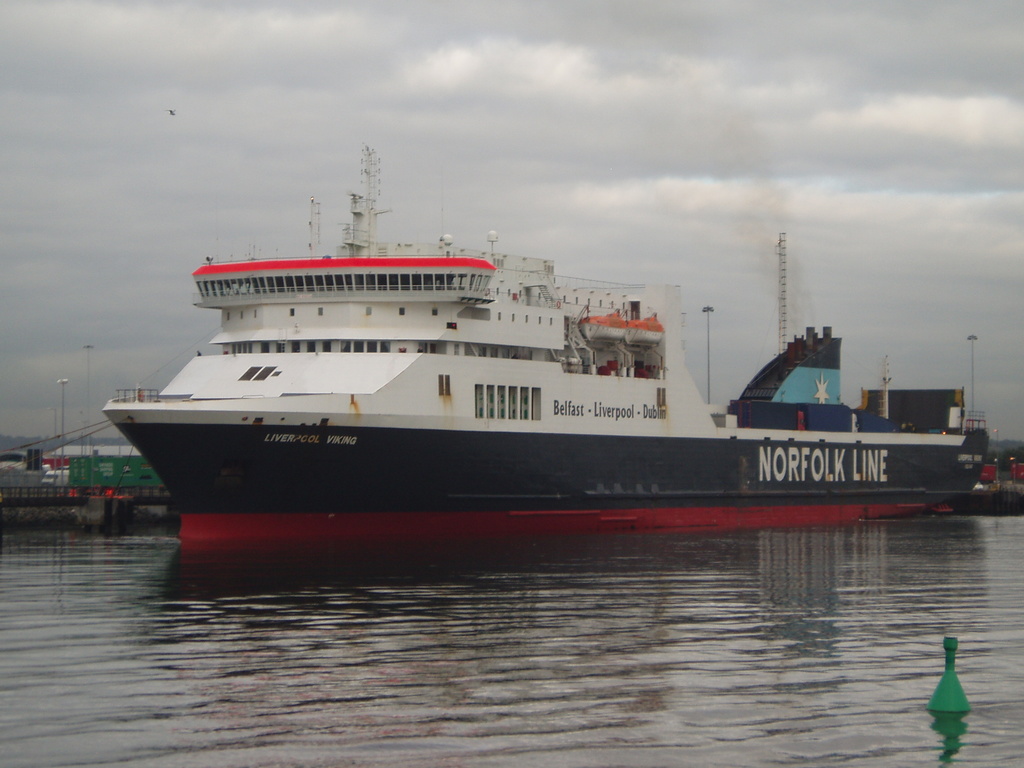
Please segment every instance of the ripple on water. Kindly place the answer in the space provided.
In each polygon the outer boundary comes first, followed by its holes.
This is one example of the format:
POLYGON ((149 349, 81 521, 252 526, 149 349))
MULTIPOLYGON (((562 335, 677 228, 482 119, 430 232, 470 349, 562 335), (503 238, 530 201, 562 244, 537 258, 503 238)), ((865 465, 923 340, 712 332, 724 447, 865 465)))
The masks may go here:
POLYGON ((176 539, 8 534, 1 557, 0 691, 17 705, 0 709, 5 766, 94 765, 210 766, 445 765, 470 766, 717 765, 844 766, 935 765, 945 748, 963 763, 1012 765, 1021 751, 1019 695, 1024 648, 1020 519, 961 520, 950 517, 810 530, 755 531, 713 536, 613 536, 422 545, 412 549, 388 545, 290 550, 180 550, 176 539), (941 637, 959 634, 961 678, 974 706, 962 734, 941 734, 923 709, 942 671, 941 637))

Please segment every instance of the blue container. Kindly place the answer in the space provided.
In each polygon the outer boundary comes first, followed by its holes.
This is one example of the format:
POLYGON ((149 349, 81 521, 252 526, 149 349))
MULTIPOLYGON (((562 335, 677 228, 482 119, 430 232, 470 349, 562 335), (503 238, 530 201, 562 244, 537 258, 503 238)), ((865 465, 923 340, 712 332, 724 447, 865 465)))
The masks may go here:
POLYGON ((853 420, 852 411, 848 406, 840 404, 823 404, 810 403, 799 406, 804 415, 804 428, 808 430, 834 432, 851 432, 853 428, 853 420))
POLYGON ((875 433, 889 433, 899 431, 897 426, 894 422, 872 413, 862 410, 854 410, 853 412, 857 421, 857 427, 859 432, 875 433))

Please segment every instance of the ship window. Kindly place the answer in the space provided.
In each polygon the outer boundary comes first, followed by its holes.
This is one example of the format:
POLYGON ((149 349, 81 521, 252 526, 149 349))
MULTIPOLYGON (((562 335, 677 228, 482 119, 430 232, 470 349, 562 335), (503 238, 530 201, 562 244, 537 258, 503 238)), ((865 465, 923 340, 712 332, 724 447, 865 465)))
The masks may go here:
POLYGON ((249 368, 243 373, 239 379, 239 381, 248 381, 252 379, 258 371, 260 371, 262 366, 254 366, 249 368))
POLYGON ((351 352, 351 341, 342 341, 340 347, 340 352, 347 353, 351 352))
POLYGON ((380 341, 380 353, 386 353, 390 352, 390 341, 380 341))
POLYGON ((291 347, 292 353, 299 353, 301 350, 301 342, 297 341, 293 341, 291 347))
POLYGON ((432 316, 437 316, 438 314, 438 309, 437 307, 433 307, 431 312, 432 316))
POLYGON ((317 288, 323 289, 324 285, 324 275, 317 275, 314 277, 314 281, 317 288))
POLYGON ((306 351, 309 352, 315 352, 316 350, 316 342, 314 341, 308 341, 307 344, 306 351))
POLYGON ((476 418, 484 418, 485 407, 484 404, 484 385, 480 384, 475 384, 475 410, 476 418))
POLYGON ((332 342, 328 340, 322 342, 322 352, 332 352, 332 342))
POLYGON ((508 396, 509 400, 508 407, 509 418, 514 420, 518 418, 518 396, 519 388, 515 386, 510 386, 508 389, 508 396))
POLYGON ((378 350, 378 341, 367 341, 366 344, 366 351, 369 353, 376 353, 378 350))
POLYGON ((372 307, 370 306, 366 306, 365 309, 365 315, 369 317, 372 313, 372 307))
POLYGON ((318 307, 318 316, 323 316, 324 312, 324 308, 322 307, 318 307))
POLYGON ((422 277, 423 286, 425 290, 432 290, 434 286, 434 276, 431 272, 427 274, 423 274, 422 277))
POLYGON ((497 385, 497 397, 498 409, 497 407, 498 418, 502 419, 506 419, 506 387, 503 385, 497 385))
POLYGON ((419 273, 415 273, 411 275, 412 291, 418 291, 422 289, 423 279, 423 275, 419 273))
POLYGON ((450 374, 438 374, 438 392, 439 396, 451 396, 450 374))
POLYGON ((277 368, 274 366, 265 366, 254 376, 254 380, 258 381, 262 381, 269 377, 277 368))
POLYGON ((487 418, 492 419, 495 417, 495 385, 487 385, 486 389, 487 393, 487 418))
POLYGON ((353 341, 353 351, 356 353, 364 353, 364 341, 353 341))
POLYGON ((346 276, 346 281, 348 281, 349 277, 354 277, 354 286, 355 290, 364 290, 365 287, 364 282, 364 274, 356 274, 353 276, 346 276))
POLYGON ((291 308, 289 308, 289 316, 295 316, 295 308, 293 307, 291 308))
POLYGON ((388 284, 389 290, 398 290, 399 286, 399 274, 389 274, 388 277, 388 284))
POLYGON ((525 387, 520 387, 520 413, 523 420, 529 419, 530 417, 529 400, 530 402, 529 393, 529 388, 525 387))
POLYGON ((270 351, 270 343, 268 342, 261 342, 261 353, 269 353, 270 351))
POLYGON ((399 307, 399 314, 400 316, 404 316, 406 312, 406 308, 404 307, 399 307))

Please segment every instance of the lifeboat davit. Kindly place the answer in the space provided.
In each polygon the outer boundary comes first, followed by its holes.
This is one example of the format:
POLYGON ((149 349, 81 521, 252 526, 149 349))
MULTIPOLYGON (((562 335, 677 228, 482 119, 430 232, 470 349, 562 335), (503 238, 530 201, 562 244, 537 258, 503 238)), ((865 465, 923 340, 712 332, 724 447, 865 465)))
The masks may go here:
POLYGON ((664 328, 655 314, 646 318, 628 321, 625 336, 627 343, 639 345, 654 345, 660 342, 664 333, 664 328))
POLYGON ((579 322, 580 332, 587 340, 596 341, 621 341, 625 339, 627 330, 627 322, 618 311, 606 315, 584 317, 579 322))

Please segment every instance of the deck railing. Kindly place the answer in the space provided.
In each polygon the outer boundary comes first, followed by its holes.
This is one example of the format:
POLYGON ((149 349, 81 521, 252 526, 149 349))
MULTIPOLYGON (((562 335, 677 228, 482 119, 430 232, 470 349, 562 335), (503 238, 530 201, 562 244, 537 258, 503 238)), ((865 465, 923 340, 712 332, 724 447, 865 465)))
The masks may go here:
POLYGON ((154 389, 134 388, 132 389, 117 389, 113 402, 123 403, 140 402, 151 402, 159 400, 159 389, 154 389))

